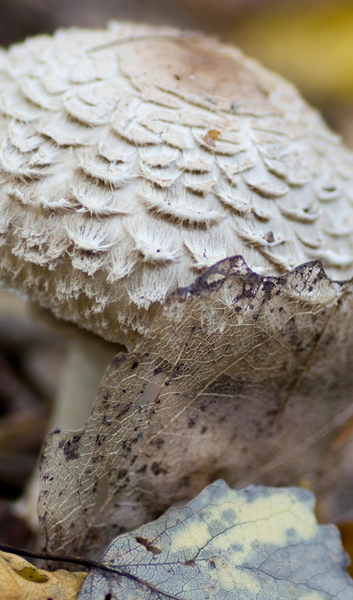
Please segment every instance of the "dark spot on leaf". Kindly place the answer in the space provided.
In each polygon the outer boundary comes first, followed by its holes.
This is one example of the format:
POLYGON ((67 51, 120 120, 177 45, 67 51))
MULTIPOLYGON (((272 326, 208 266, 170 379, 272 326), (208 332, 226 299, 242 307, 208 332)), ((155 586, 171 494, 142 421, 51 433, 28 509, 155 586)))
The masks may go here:
POLYGON ((193 559, 188 559, 190 560, 186 560, 184 563, 185 566, 194 566, 195 564, 195 560, 193 559))
POLYGON ((154 554, 161 554, 162 550, 159 548, 154 546, 149 543, 149 540, 146 539, 141 537, 135 537, 136 541, 140 544, 144 546, 148 552, 150 552, 154 554))
POLYGON ((202 434, 206 433, 207 429, 206 425, 205 427, 204 425, 201 429, 201 434, 202 434))
POLYGON ((160 468, 160 463, 154 462, 151 467, 152 472, 157 476, 160 474, 166 474, 167 472, 166 470, 161 467, 160 468))
POLYGON ((63 450, 67 461, 73 460, 79 458, 79 443, 82 436, 82 432, 81 434, 77 434, 73 435, 72 439, 67 441, 63 446, 63 450))
POLYGON ((195 423, 195 419, 191 418, 189 418, 188 424, 188 428, 190 428, 194 427, 195 423))
POLYGON ((117 367, 121 365, 126 359, 126 355, 124 352, 120 352, 112 361, 115 367, 117 367))
POLYGON ((126 405, 122 411, 118 414, 116 418, 118 419, 129 411, 131 407, 131 403, 130 403, 126 405))
POLYGON ((138 367, 139 363, 138 361, 134 361, 131 367, 131 371, 132 370, 138 367))
MULTIPOLYGON (((128 441, 126 440, 124 440, 122 444, 122 448, 125 453, 125 455, 131 452, 131 447, 128 441)), ((124 452, 123 455, 124 457, 124 452)))
POLYGON ((103 456, 101 455, 96 456, 92 457, 91 462, 95 464, 96 463, 100 461, 101 459, 102 461, 103 456))
POLYGON ((165 440, 160 438, 157 439, 152 442, 153 445, 157 447, 157 449, 160 449, 163 445, 165 442, 165 440))
POLYGON ((105 595, 104 600, 111 600, 112 596, 112 595, 113 594, 109 593, 105 595))
POLYGON ((139 473, 143 473, 146 472, 147 466, 146 464, 144 465, 139 469, 135 472, 139 473))
POLYGON ((275 284, 273 282, 269 281, 266 280, 263 285, 263 288, 266 295, 270 295, 273 290, 275 284))
POLYGON ((213 558, 212 557, 209 561, 209 566, 211 569, 215 569, 216 567, 216 565, 213 558))

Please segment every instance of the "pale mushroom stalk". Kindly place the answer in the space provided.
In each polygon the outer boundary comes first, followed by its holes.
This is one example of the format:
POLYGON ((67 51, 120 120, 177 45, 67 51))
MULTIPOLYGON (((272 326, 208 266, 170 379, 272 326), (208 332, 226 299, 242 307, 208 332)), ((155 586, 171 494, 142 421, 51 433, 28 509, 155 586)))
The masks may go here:
POLYGON ((50 431, 56 428, 67 430, 76 430, 81 428, 86 422, 91 412, 93 403, 98 392, 100 383, 107 366, 117 353, 124 349, 120 345, 109 343, 92 335, 87 336, 78 331, 76 337, 69 351, 65 366, 63 371, 56 401, 57 409, 54 413, 51 420, 50 431))
POLYGON ((28 313, 39 326, 63 337, 69 342, 66 356, 61 374, 49 428, 49 432, 56 428, 68 430, 77 430, 84 426, 90 414, 94 400, 98 392, 101 380, 108 364, 120 352, 126 352, 127 348, 121 344, 108 342, 98 335, 78 327, 74 324, 63 321, 55 318, 50 311, 42 308, 34 302, 30 302, 28 306, 28 313))
MULTIPOLYGON (((176 29, 113 23, 105 30, 60 30, 53 36, 35 37, 0 53, 0 278, 2 286, 19 290, 57 316, 88 330, 107 341, 130 349, 146 334, 159 306, 171 291, 191 284, 204 269, 229 256, 241 255, 252 270, 263 275, 279 275, 315 258, 321 260, 329 277, 344 280, 353 275, 353 158, 316 112, 305 103, 293 86, 246 57, 238 50, 201 35, 186 35, 176 29)), ((70 366, 75 382, 62 384, 67 405, 71 408, 79 398, 75 390, 79 379, 80 397, 89 401, 78 421, 90 412, 92 398, 81 383, 83 379, 93 392, 112 353, 78 341, 86 356, 78 367, 76 348, 70 366), (93 364, 97 372, 94 385, 80 369, 84 368, 93 378, 93 364)), ((60 424, 67 428, 68 407, 60 424)))
MULTIPOLYGON (((71 340, 61 374, 59 384, 54 401, 54 408, 49 423, 48 432, 60 429, 70 431, 80 430, 85 424, 91 412, 93 404, 98 392, 101 381, 108 364, 120 352, 127 351, 124 346, 107 342, 96 335, 71 325, 70 328, 71 340)), ((37 531, 38 525, 37 507, 39 492, 39 471, 36 469, 27 487, 26 492, 13 507, 15 513, 26 521, 33 531, 37 531)), ((50 330, 61 331, 63 324, 50 318, 50 330)), ((48 315, 45 315, 45 320, 48 321, 48 315)))

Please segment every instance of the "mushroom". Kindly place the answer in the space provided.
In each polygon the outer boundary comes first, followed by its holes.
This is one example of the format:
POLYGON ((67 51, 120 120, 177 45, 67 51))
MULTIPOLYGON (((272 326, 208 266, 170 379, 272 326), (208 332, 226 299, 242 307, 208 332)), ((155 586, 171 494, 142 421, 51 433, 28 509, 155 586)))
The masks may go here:
POLYGON ((320 259, 330 278, 346 279, 353 273, 352 206, 352 157, 328 129, 317 112, 308 107, 291 85, 245 57, 238 50, 201 35, 183 34, 177 30, 113 23, 105 32, 73 29, 30 39, 1 53, 1 155, 0 277, 3 286, 21 291, 60 318, 73 322, 107 340, 132 347, 148 328, 156 308, 171 290, 190 284, 201 271, 228 256, 241 254, 254 271, 275 276, 309 260, 320 259))
MULTIPOLYGON (((241 255, 254 273, 266 276, 280 275, 315 258, 321 261, 329 278, 343 280, 353 275, 353 159, 314 109, 310 108, 291 85, 233 48, 201 35, 142 25, 111 23, 107 30, 60 30, 52 37, 43 34, 0 53, 0 241, 0 285, 20 292, 60 319, 69 321, 101 338, 107 357, 123 346, 129 350, 145 336, 161 304, 172 290, 191 284, 204 270, 227 257, 241 255)), ((97 381, 102 375, 102 360, 97 371, 97 381)), ((78 402, 91 397, 85 390, 78 402)))

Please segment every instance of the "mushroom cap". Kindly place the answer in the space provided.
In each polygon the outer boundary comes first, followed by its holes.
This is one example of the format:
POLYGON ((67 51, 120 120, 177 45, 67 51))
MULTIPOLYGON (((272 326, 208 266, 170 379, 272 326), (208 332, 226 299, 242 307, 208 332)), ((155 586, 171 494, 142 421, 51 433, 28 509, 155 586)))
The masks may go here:
POLYGON ((168 292, 191 283, 202 270, 227 257, 241 254, 250 268, 261 274, 277 275, 307 261, 319 258, 331 279, 348 279, 353 273, 353 157, 291 85, 232 47, 219 44, 215 39, 168 28, 112 23, 107 30, 62 30, 51 36, 38 36, 0 53, 0 278, 2 285, 22 292, 60 316, 109 339, 130 345, 144 332, 168 292))

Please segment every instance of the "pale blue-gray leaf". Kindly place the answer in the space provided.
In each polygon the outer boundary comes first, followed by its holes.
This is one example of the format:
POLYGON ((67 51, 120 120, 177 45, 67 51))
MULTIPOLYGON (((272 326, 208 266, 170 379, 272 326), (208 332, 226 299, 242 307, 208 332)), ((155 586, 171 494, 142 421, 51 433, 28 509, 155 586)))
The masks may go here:
POLYGON ((334 525, 319 526, 313 513, 314 497, 308 492, 299 488, 272 488, 261 486, 250 486, 240 491, 231 490, 224 481, 218 480, 203 490, 197 497, 182 508, 171 509, 158 519, 134 531, 117 537, 110 545, 100 561, 143 580, 159 590, 155 590, 148 586, 125 577, 97 570, 88 574, 78 600, 128 600, 165 598, 169 595, 185 600, 353 600, 353 581, 346 572, 347 558, 342 548, 338 531, 334 525))

